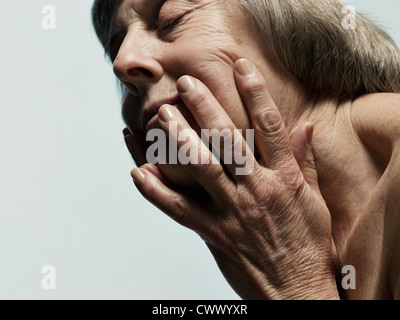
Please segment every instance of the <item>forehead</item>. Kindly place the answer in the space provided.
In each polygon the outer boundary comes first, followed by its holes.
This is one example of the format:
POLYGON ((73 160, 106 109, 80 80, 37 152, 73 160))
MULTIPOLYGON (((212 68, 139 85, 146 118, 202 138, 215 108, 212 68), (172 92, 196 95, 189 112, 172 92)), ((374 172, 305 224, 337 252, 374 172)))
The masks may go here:
POLYGON ((150 10, 163 2, 165 2, 165 0, 120 0, 118 5, 116 9, 116 15, 119 16, 124 16, 124 14, 128 14, 133 11, 137 13, 138 14, 142 14, 149 10, 150 10))
POLYGON ((186 5, 193 5, 201 2, 205 0, 120 0, 117 6, 115 11, 114 20, 118 21, 132 19, 136 15, 144 16, 156 13, 157 9, 159 9, 162 3, 167 2, 175 2, 179 4, 186 5))

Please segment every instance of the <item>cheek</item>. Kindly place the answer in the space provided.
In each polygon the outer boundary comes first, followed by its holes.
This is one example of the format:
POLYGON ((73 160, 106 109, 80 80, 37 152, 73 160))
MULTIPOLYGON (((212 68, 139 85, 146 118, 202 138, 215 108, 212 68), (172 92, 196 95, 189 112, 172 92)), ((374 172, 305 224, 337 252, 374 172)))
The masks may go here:
POLYGON ((166 61, 171 62, 170 66, 179 67, 184 74, 191 73, 191 75, 199 77, 203 72, 209 72, 213 65, 224 64, 232 64, 235 60, 236 52, 238 51, 238 47, 234 39, 226 28, 217 16, 213 18, 208 16, 208 21, 203 21, 199 18, 185 23, 187 24, 179 29, 179 33, 169 47, 165 54, 166 61))
POLYGON ((241 97, 237 89, 233 74, 234 64, 233 62, 227 63, 221 60, 214 59, 205 63, 203 70, 209 70, 209 72, 199 79, 206 85, 238 129, 246 129, 250 128, 250 121, 241 97))
POLYGON ((236 86, 233 73, 234 65, 215 62, 208 62, 208 67, 209 73, 204 75, 203 79, 201 79, 211 92, 224 110, 238 129, 250 129, 250 121, 245 107, 236 86))
POLYGON ((234 78, 234 63, 239 59, 246 55, 240 47, 230 37, 221 35, 208 38, 207 41, 195 40, 197 41, 189 40, 180 42, 175 45, 175 53, 172 57, 169 65, 176 67, 175 72, 178 76, 187 75, 193 76, 203 82, 209 89, 239 129, 246 129, 250 128, 250 122, 240 96, 237 90, 234 78))

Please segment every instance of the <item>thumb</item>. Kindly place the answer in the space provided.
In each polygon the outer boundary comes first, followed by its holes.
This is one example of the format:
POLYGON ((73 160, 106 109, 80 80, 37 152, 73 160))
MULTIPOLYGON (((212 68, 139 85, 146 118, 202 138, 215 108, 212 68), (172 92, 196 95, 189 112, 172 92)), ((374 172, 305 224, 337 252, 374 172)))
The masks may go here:
POLYGON ((306 181, 314 192, 322 198, 322 195, 320 191, 318 177, 318 173, 316 168, 315 159, 313 151, 312 142, 314 131, 314 125, 310 123, 305 123, 298 128, 295 132, 291 140, 292 148, 294 155, 306 181))

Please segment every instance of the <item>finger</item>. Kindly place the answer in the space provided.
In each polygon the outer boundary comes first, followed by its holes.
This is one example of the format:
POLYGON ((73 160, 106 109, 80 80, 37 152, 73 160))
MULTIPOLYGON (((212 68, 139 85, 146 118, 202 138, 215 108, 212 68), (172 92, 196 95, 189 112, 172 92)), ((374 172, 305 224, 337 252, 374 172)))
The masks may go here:
POLYGON ((307 127, 308 123, 307 123, 300 125, 295 131, 292 136, 291 141, 292 150, 295 158, 300 168, 302 168, 302 167, 304 163, 308 146, 306 125, 307 127))
POLYGON ((164 175, 159 168, 155 165, 150 163, 147 163, 142 166, 141 167, 141 168, 146 170, 153 174, 158 179, 166 186, 171 189, 175 191, 177 191, 178 190, 174 190, 174 186, 172 184, 164 175))
POLYGON ((145 156, 146 144, 146 134, 141 125, 139 119, 140 119, 141 101, 140 97, 135 96, 126 90, 122 100, 122 113, 123 119, 127 126, 127 128, 123 131, 126 144, 131 155, 135 162, 138 167, 142 166, 143 164, 147 162, 145 156))
POLYGON ((319 197, 323 199, 322 195, 320 191, 318 176, 312 144, 313 135, 314 131, 314 125, 310 123, 305 123, 298 128, 294 134, 291 141, 294 154, 298 164, 306 182, 308 183, 311 188, 319 197))
POLYGON ((183 101, 202 130, 203 138, 210 142, 217 157, 220 158, 235 180, 242 180, 241 178, 252 173, 256 161, 253 154, 252 145, 252 141, 249 146, 243 136, 243 132, 237 129, 231 119, 208 88, 200 81, 190 76, 184 76, 179 79, 177 85, 178 90, 183 101))
POLYGON ((131 174, 137 188, 145 198, 174 220, 183 226, 193 230, 201 234, 207 234, 207 225, 212 225, 209 221, 210 217, 206 211, 202 210, 200 205, 189 198, 179 193, 172 190, 165 185, 151 172, 144 168, 140 168, 138 169, 134 169, 131 174))
POLYGON ((246 106, 255 132, 256 145, 262 159, 266 166, 274 170, 287 165, 296 164, 291 147, 290 140, 287 131, 280 113, 271 96, 264 78, 252 63, 246 59, 239 59, 235 65, 235 76, 237 87, 246 106))
POLYGON ((190 126, 179 110, 172 106, 164 105, 159 109, 159 123, 161 127, 168 136, 171 144, 177 148, 176 152, 180 164, 187 165, 189 171, 197 182, 217 201, 230 196, 233 188, 234 184, 225 173, 223 167, 206 146, 194 130, 190 126))
POLYGON ((123 130, 124 138, 124 139, 129 152, 131 155, 137 166, 139 167, 147 163, 146 156, 145 146, 143 142, 146 140, 140 139, 134 134, 132 134, 127 128, 123 130))

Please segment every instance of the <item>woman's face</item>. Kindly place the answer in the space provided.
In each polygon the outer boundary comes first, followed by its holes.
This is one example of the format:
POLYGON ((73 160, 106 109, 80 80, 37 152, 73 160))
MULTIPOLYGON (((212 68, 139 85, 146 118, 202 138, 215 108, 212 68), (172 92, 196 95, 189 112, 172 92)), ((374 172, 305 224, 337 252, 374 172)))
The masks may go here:
MULTIPOLYGON (((268 72, 265 48, 261 44, 261 37, 255 32, 243 11, 231 1, 227 0, 123 0, 116 13, 111 34, 111 58, 114 62, 114 72, 131 93, 123 106, 123 117, 129 129, 139 137, 145 137, 145 132, 158 126, 157 111, 165 103, 175 105, 182 113, 195 130, 200 130, 190 113, 179 99, 176 87, 177 80, 184 75, 190 75, 200 80, 208 87, 239 129, 250 128, 248 116, 237 91, 233 75, 233 65, 239 58, 247 58, 255 62, 260 71, 268 72)), ((193 186, 194 182, 185 168, 180 165, 160 165, 161 171, 173 182, 182 186, 193 186)))

